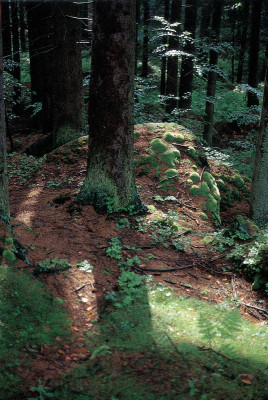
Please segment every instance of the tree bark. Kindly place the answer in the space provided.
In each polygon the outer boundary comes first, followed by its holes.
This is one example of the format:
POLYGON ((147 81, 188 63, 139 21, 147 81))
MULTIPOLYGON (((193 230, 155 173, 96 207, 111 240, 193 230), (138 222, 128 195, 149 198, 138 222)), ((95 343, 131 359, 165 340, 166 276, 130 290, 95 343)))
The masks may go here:
MULTIPOLYGON (((214 104, 216 89, 217 74, 216 69, 218 61, 218 52, 211 48, 209 61, 210 69, 208 74, 207 93, 207 97, 211 99, 206 101, 205 118, 204 131, 203 135, 208 144, 211 146, 213 137, 213 130, 214 108, 214 104)), ((212 28, 212 38, 214 42, 214 46, 217 46, 219 40, 221 20, 222 4, 222 0, 214 0, 213 3, 212 28)))
POLYGON ((211 19, 213 8, 213 0, 204 0, 206 1, 202 1, 201 15, 200 30, 199 35, 201 39, 204 38, 210 37, 210 31, 211 19))
MULTIPOLYGON (((171 114, 173 110, 177 107, 178 102, 177 98, 178 84, 178 54, 173 56, 168 56, 167 65, 166 95, 170 97, 166 100, 166 113, 171 114)), ((181 19, 181 15, 182 1, 180 0, 172 0, 171 6, 170 21, 171 24, 176 23, 180 23, 181 19)), ((172 37, 170 37, 168 51, 179 51, 179 41, 178 37, 180 30, 179 26, 174 27, 175 31, 176 31, 172 37)))
POLYGON ((2 34, 3 52, 3 56, 5 60, 7 60, 11 61, 12 59, 12 49, 11 34, 10 13, 10 5, 8 1, 2 3, 2 27, 3 29, 2 34))
POLYGON ((140 19, 140 0, 136 0, 136 27, 135 44, 135 70, 134 74, 137 75, 138 66, 138 62, 139 44, 138 38, 140 19))
POLYGON ((238 62, 237 75, 237 83, 241 83, 242 81, 244 64, 245 54, 247 49, 247 45, 248 41, 247 40, 248 27, 249 21, 248 23, 249 15, 249 8, 250 4, 249 1, 245 1, 243 5, 242 20, 242 27, 240 45, 239 58, 238 62))
POLYGON ((188 55, 182 57, 181 68, 180 80, 179 93, 179 109, 188 109, 191 107, 192 99, 192 91, 193 77, 194 67, 195 41, 195 36, 197 13, 197 0, 186 0, 185 5, 185 17, 184 30, 190 34, 185 43, 183 50, 188 55))
POLYGON ((143 26, 144 24, 143 33, 143 48, 142 63, 142 67, 141 76, 143 77, 147 77, 148 75, 148 66, 149 46, 149 23, 150 9, 149 0, 143 0, 144 13, 143 14, 143 26))
MULTIPOLYGON (((163 56, 161 60, 161 77, 160 90, 160 94, 164 96, 166 92, 166 72, 167 60, 166 56, 163 56)), ((169 8, 170 2, 169 0, 165 0, 164 9, 164 17, 165 21, 169 22, 169 8)), ((167 45, 168 42, 167 35, 163 34, 163 45, 167 45)), ((166 48, 165 46, 165 50, 166 52, 166 48)))
POLYGON ((1 1, 0 4, 0 224, 2 219, 6 222, 8 222, 10 217, 9 212, 8 189, 7 159, 6 154, 6 141, 5 118, 4 93, 3 74, 3 61, 2 53, 3 49, 2 34, 2 18, 1 1))
POLYGON ((268 204, 267 200, 268 196, 268 167, 267 169, 268 161, 268 63, 267 61, 266 76, 264 90, 262 107, 259 131, 256 148, 253 179, 251 193, 251 214, 252 218, 257 225, 262 226, 268 223, 268 204))
POLYGON ((27 48, 26 47, 26 30, 25 11, 25 2, 22 0, 20 0, 19 3, 19 14, 20 32, 20 36, 21 50, 22 52, 26 52, 27 48))
MULTIPOLYGON (((15 64, 13 70, 13 75, 16 80, 17 80, 19 84, 21 79, 20 56, 19 31, 18 5, 18 4, 17 0, 12 2, 11 3, 11 9, 12 29, 12 33, 13 55, 13 60, 15 64)), ((19 86, 15 86, 14 90, 15 94, 14 99, 16 103, 13 107, 13 112, 17 114, 19 110, 19 106, 21 91, 19 87, 19 86)))
MULTIPOLYGON (((258 78, 259 58, 260 36, 261 17, 262 7, 262 0, 255 0, 252 5, 251 26, 250 42, 249 59, 248 85, 254 88, 258 88, 258 78)), ((249 90, 248 93, 248 97, 247 106, 249 107, 259 105, 259 101, 257 95, 253 92, 249 90)))
POLYGON ((90 88, 89 111, 89 136, 88 165, 86 179, 77 200, 80 204, 90 204, 94 206, 97 212, 106 212, 109 204, 113 210, 123 211, 145 212, 146 208, 141 202, 135 186, 133 159, 133 110, 134 96, 133 92, 134 82, 135 47, 135 0, 94 0, 92 56, 92 66, 90 88))

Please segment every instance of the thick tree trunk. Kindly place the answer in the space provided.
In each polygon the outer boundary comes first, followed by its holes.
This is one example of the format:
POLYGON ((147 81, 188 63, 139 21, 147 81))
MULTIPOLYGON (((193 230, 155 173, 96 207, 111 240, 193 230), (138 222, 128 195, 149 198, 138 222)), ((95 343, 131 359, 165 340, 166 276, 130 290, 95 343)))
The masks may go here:
MULTIPOLYGON (((160 90, 160 94, 164 96, 166 92, 166 73, 167 59, 164 55, 161 60, 161 77, 160 90)), ((170 0, 165 0, 164 9, 164 17, 165 21, 169 21, 169 6, 170 0)), ((167 35, 163 34, 163 41, 162 39, 163 45, 167 45, 168 42, 167 35)), ((165 50, 166 52, 166 48, 165 46, 165 50)))
MULTIPOLYGON (((18 1, 14 1, 12 2, 11 3, 11 9, 12 29, 12 33, 13 55, 13 60, 15 64, 13 70, 13 75, 18 82, 20 83, 21 78, 20 57, 19 31, 18 5, 18 1)), ((21 91, 19 87, 20 86, 16 86, 14 92, 15 90, 15 94, 14 98, 16 103, 13 107, 13 112, 16 113, 19 111, 19 106, 21 91)))
POLYGON ((80 136, 84 126, 83 93, 82 80, 81 50, 79 45, 80 39, 80 24, 78 19, 78 5, 74 3, 66 1, 56 2, 53 5, 53 21, 54 31, 52 37, 53 53, 53 58, 52 81, 50 85, 53 101, 53 139, 55 148, 63 144, 80 136))
POLYGON ((199 35, 201 39, 205 38, 210 37, 210 25, 213 8, 213 0, 203 0, 202 2, 201 15, 200 30, 199 35))
POLYGON ((251 194, 251 214, 252 218, 258 226, 263 226, 268 223, 268 204, 267 200, 268 196, 268 126, 268 62, 267 64, 266 75, 263 98, 262 108, 259 131, 256 149, 253 180, 251 194))
POLYGON ((12 49, 11 34, 10 13, 10 6, 8 1, 2 3, 2 26, 3 30, 2 32, 3 52, 3 56, 5 60, 12 60, 12 49))
POLYGON ((88 40, 89 38, 89 3, 85 2, 82 2, 79 7, 79 12, 81 20, 81 30, 82 34, 81 35, 84 40, 88 40))
POLYGON ((135 75, 137 75, 138 65, 138 58, 139 48, 138 35, 139 31, 140 17, 140 0, 136 0, 136 27, 135 44, 135 75))
POLYGON ((9 221, 9 212, 8 189, 8 182, 6 148, 6 140, 5 119, 4 96, 3 72, 2 43, 2 22, 1 1, 0 4, 0 225, 4 218, 4 222, 9 221))
MULTIPOLYGON (((170 96, 166 102, 166 112, 170 114, 176 108, 178 103, 177 99, 178 85, 178 54, 173 56, 168 56, 167 65, 166 95, 170 96)), ((171 7, 170 19, 170 23, 181 23, 181 14, 182 0, 172 0, 171 7)), ((175 29, 176 33, 174 33, 174 36, 170 37, 168 51, 179 51, 179 42, 178 37, 180 30, 179 25, 175 29)))
POLYGON ((181 70, 180 82, 179 91, 179 109, 188 109, 191 107, 192 99, 192 88, 193 80, 194 64, 195 42, 194 44, 196 26, 197 12, 197 0, 186 0, 185 5, 185 16, 184 31, 191 33, 188 39, 187 37, 183 50, 189 55, 182 57, 181 70))
POLYGON ((245 1, 243 5, 242 22, 242 27, 240 45, 237 74, 237 83, 241 83, 242 82, 244 63, 245 55, 247 48, 247 42, 248 44, 247 37, 248 27, 249 21, 248 23, 249 15, 249 8, 250 4, 249 1, 245 1))
POLYGON ((92 204, 98 212, 106 212, 110 202, 112 210, 144 212, 146 208, 141 202, 135 186, 133 159, 133 109, 134 97, 133 93, 134 79, 135 49, 135 0, 94 0, 92 56, 92 67, 90 89, 89 112, 89 143, 87 176, 77 200, 82 204, 92 204))
POLYGON ((22 0, 20 0, 19 3, 19 14, 20 32, 20 36, 21 50, 22 52, 26 52, 26 30, 25 11, 25 2, 22 0))
POLYGON ((142 67, 141 76, 143 77, 147 77, 148 75, 148 66, 149 46, 149 23, 150 9, 149 0, 143 0, 144 13, 143 14, 143 22, 144 26, 143 31, 143 48, 142 63, 142 67))
MULTIPOLYGON (((209 61, 210 69, 208 74, 207 93, 207 98, 211 98, 206 101, 206 103, 204 131, 203 135, 208 144, 212 145, 213 133, 214 105, 216 89, 217 74, 216 68, 218 61, 218 52, 213 49, 210 52, 210 57, 209 61)), ((214 0, 213 3, 212 28, 212 38, 214 41, 215 45, 217 45, 219 39, 220 31, 221 18, 222 6, 222 0, 214 0)))
MULTIPOLYGON (((259 58, 260 36, 261 19, 262 5, 262 0, 255 0, 252 6, 251 29, 250 42, 249 59, 249 63, 248 84, 253 88, 258 88, 258 78, 259 58)), ((247 106, 249 107, 259 105, 259 101, 257 96, 253 91, 248 91, 248 97, 247 106)))

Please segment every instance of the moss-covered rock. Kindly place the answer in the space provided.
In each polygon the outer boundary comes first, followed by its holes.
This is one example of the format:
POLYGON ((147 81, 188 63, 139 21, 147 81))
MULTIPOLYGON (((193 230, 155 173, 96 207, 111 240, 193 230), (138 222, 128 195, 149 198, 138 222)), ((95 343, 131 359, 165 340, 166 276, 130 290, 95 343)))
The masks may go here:
POLYGON ((200 177, 198 173, 196 172, 194 172, 190 174, 190 179, 194 182, 198 182, 200 181, 200 177))
POLYGON ((166 132, 163 137, 163 138, 166 142, 171 143, 174 141, 174 137, 173 133, 169 132, 166 132))
POLYGON ((175 169, 169 169, 165 171, 165 174, 167 178, 173 177, 177 177, 179 176, 179 172, 175 169))
POLYGON ((201 218, 206 221, 208 220, 208 216, 204 213, 203 212, 199 213, 200 218, 201 218))
POLYGON ((187 149, 187 153, 191 158, 195 159, 196 157, 196 151, 194 147, 190 147, 187 149))
POLYGON ((236 187, 240 189, 245 185, 245 183, 243 179, 240 175, 236 175, 234 178, 233 182, 236 187))
POLYGON ((213 176, 207 171, 206 170, 203 174, 203 180, 206 181, 210 189, 213 189, 216 183, 216 182, 213 176))
POLYGON ((162 154, 163 153, 166 151, 167 147, 167 146, 161 139, 157 138, 151 141, 151 148, 158 153, 162 154))
POLYGON ((181 158, 181 155, 179 151, 173 148, 168 150, 163 153, 162 154, 161 159, 168 167, 173 168, 175 167, 175 161, 181 158))
POLYGON ((227 190, 227 186, 222 179, 218 179, 216 182, 218 187, 221 192, 226 192, 227 190))
POLYGON ((179 133, 180 134, 175 135, 175 141, 180 144, 181 142, 182 144, 185 140, 185 138, 183 134, 179 133))

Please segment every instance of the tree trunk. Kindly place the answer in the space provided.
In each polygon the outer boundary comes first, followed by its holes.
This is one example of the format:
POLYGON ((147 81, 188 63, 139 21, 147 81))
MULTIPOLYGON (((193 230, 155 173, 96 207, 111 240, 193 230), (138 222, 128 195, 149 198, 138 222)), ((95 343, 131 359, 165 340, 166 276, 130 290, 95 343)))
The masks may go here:
MULTIPOLYGON (((251 28, 250 42, 249 59, 248 85, 254 88, 258 88, 258 76, 259 58, 260 36, 261 17, 262 7, 262 0, 255 0, 252 5, 251 28)), ((248 91, 248 97, 247 106, 249 107, 259 105, 259 101, 257 96, 253 91, 248 91)))
POLYGON ((81 20, 81 29, 82 33, 81 35, 84 40, 88 40, 89 38, 89 3, 85 2, 84 2, 80 4, 79 8, 79 12, 81 20))
POLYGON ((260 226, 263 226, 268 223, 268 204, 267 200, 268 196, 268 167, 267 169, 268 161, 268 62, 267 64, 266 75, 263 98, 262 108, 259 131, 256 149, 253 180, 252 184, 251 195, 251 215, 256 224, 260 226))
POLYGON ((135 44, 135 75, 137 75, 138 63, 139 44, 138 41, 139 26, 140 22, 140 0, 136 0, 136 27, 135 44))
POLYGON ((3 47, 2 44, 2 18, 1 1, 0 4, 0 222, 1 224, 3 219, 5 223, 9 221, 9 212, 8 189, 8 177, 7 168, 6 145, 5 117, 4 96, 3 71, 2 54, 3 47))
MULTIPOLYGON (((21 79, 20 56, 19 31, 18 7, 18 2, 14 0, 11 4, 12 31, 13 55, 13 60, 15 64, 13 70, 13 75, 16 80, 17 80, 19 84, 21 79)), ((15 94, 14 98, 16 103, 13 107, 13 112, 17 114, 19 110, 19 106, 21 91, 18 85, 17 85, 14 90, 15 94)))
MULTIPOLYGON (((211 48, 209 61, 210 69, 208 74, 207 93, 207 97, 211 99, 206 101, 206 103, 204 131, 203 135, 205 140, 207 141, 208 145, 212 145, 213 133, 214 106, 216 87, 217 75, 216 68, 218 61, 218 52, 211 48)), ((219 40, 221 19, 222 5, 222 0, 214 0, 213 3, 212 28, 212 38, 214 42, 215 46, 217 46, 219 40)))
POLYGON ((53 23, 54 31, 52 37, 53 57, 52 80, 49 85, 51 91, 53 102, 53 112, 52 116, 53 122, 53 140, 55 148, 80 136, 84 126, 83 94, 82 81, 82 71, 80 41, 80 24, 78 18, 78 5, 74 3, 66 1, 59 2, 55 1, 53 5, 53 23))
POLYGON ((141 76, 143 77, 147 77, 148 75, 148 65, 149 45, 149 21, 150 9, 149 0, 143 0, 144 11, 143 18, 144 29, 143 30, 143 48, 142 63, 142 67, 141 76))
POLYGON ((12 59, 12 49, 11 34, 10 13, 10 5, 8 1, 2 3, 2 29, 3 27, 2 36, 3 52, 3 56, 7 61, 11 61, 12 59))
POLYGON ((20 0, 19 5, 19 13, 20 31, 20 36, 21 50, 22 52, 26 52, 26 31, 25 12, 25 2, 22 0, 20 0))
MULTIPOLYGON (((164 55, 161 60, 161 77, 160 90, 160 94, 164 96, 166 92, 166 71, 167 59, 164 55)), ((169 0, 165 0, 164 9, 164 17, 165 21, 169 22, 169 5, 170 1, 169 0)), ((167 45, 168 42, 167 35, 163 34, 163 40, 162 38, 163 45, 167 45)), ((165 50, 166 52, 166 48, 165 46, 165 50)))
MULTIPOLYGON (((166 95, 170 97, 166 100, 166 111, 169 115, 176 108, 178 103, 177 99, 178 81, 178 54, 173 56, 168 56, 167 65, 166 95)), ((171 7, 170 22, 171 24, 176 23, 180 23, 181 19, 181 15, 182 1, 180 0, 172 0, 171 7)), ((168 51, 179 51, 179 41, 178 37, 180 30, 179 25, 174 28, 176 32, 174 34, 169 40, 169 46, 168 51)))
POLYGON ((244 62, 245 54, 247 49, 247 45, 248 41, 247 40, 247 36, 249 21, 248 22, 249 14, 249 8, 250 4, 247 0, 243 5, 242 20, 242 27, 240 45, 239 58, 238 62, 237 77, 237 83, 241 84, 243 75, 244 62))
POLYGON ((135 49, 135 0, 94 0, 92 56, 92 67, 90 87, 89 110, 89 136, 88 165, 86 179, 77 200, 81 204, 92 204, 98 212, 106 212, 108 205, 115 210, 120 211, 145 212, 146 208, 141 202, 135 186, 133 159, 133 109, 134 97, 133 93, 134 79, 135 49))
POLYGON ((196 24, 197 14, 197 0, 186 0, 185 5, 185 16, 184 31, 190 33, 189 37, 186 40, 183 50, 188 55, 182 57, 181 70, 179 92, 179 109, 188 109, 191 107, 192 99, 192 95, 193 73, 194 69, 195 37, 196 24))
POLYGON ((210 27, 211 18, 213 10, 213 0, 204 0, 206 1, 202 1, 201 15, 200 30, 199 35, 201 39, 205 38, 210 37, 210 31, 209 27, 210 27))

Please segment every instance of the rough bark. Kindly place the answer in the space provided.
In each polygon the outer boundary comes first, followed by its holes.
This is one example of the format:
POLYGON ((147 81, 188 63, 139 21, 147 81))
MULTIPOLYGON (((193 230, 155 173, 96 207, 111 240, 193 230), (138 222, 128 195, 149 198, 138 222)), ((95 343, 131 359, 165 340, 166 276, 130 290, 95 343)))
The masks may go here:
MULTIPOLYGON (((20 82, 21 78, 20 57, 19 31, 18 5, 18 1, 13 1, 15 2, 11 2, 11 9, 12 29, 12 33, 13 55, 14 66, 13 70, 13 75, 18 82, 20 82)), ((19 106, 21 91, 19 87, 20 86, 15 86, 15 91, 14 89, 15 94, 14 99, 16 103, 13 107, 13 112, 18 114, 19 110, 19 106)))
POLYGON ((25 11, 25 4, 24 0, 20 0, 19 3, 19 15, 20 31, 20 35, 21 51, 25 52, 27 50, 26 47, 26 30, 25 11))
POLYGON ((147 77, 149 72, 148 67, 149 47, 149 21, 150 11, 149 0, 143 0, 144 13, 143 14, 143 22, 144 26, 143 33, 143 46, 142 63, 142 67, 141 76, 143 77, 147 77))
POLYGON ((136 0, 136 27, 135 44, 135 75, 137 75, 138 65, 138 58, 139 48, 138 35, 139 31, 140 17, 140 0, 136 0))
POLYGON ((197 0, 186 0, 185 5, 185 17, 184 30, 190 34, 185 43, 183 51, 188 54, 182 57, 181 68, 180 82, 179 91, 179 109, 188 109, 191 107, 192 99, 192 91, 193 79, 194 65, 195 43, 194 44, 196 26, 197 12, 197 0))
POLYGON ((56 2, 53 5, 53 25, 54 29, 52 37, 53 53, 53 57, 52 80, 50 84, 53 102, 53 112, 52 116, 53 122, 53 135, 55 148, 63 144, 80 136, 84 126, 83 98, 82 79, 81 50, 79 45, 80 37, 80 24, 78 18, 78 5, 74 3, 66 1, 56 2))
POLYGON ((2 24, 1 1, 0 3, 0 219, 9 220, 9 212, 8 189, 7 167, 6 146, 6 139, 5 120, 4 97, 3 73, 2 52, 2 24))
MULTIPOLYGON (((217 67, 218 59, 218 52, 211 48, 210 53, 209 61, 210 69, 208 74, 207 91, 207 98, 211 98, 206 101, 204 132, 203 135, 208 144, 211 145, 213 137, 213 130, 214 108, 214 104, 216 89, 217 75, 218 75, 215 69, 217 67)), ((214 0, 213 3, 212 28, 212 38, 216 47, 219 39, 220 31, 221 20, 222 4, 222 0, 214 0)))
MULTIPOLYGON (((170 114, 176 108, 178 103, 177 99, 178 89, 178 54, 173 56, 168 56, 167 65, 166 95, 170 96, 166 102, 166 112, 170 114)), ((170 19, 170 23, 181 23, 181 14, 182 0, 172 0, 171 7, 170 19)), ((178 37, 180 30, 179 25, 175 29, 176 33, 171 37, 170 36, 168 51, 179 51, 179 41, 178 37)))
MULTIPOLYGON (((252 7, 251 24, 250 44, 249 57, 249 63, 248 84, 253 88, 258 88, 258 78, 259 58, 260 36, 261 19, 262 5, 262 0, 255 0, 251 7, 252 7)), ((259 105, 259 101, 257 96, 253 91, 248 91, 248 97, 247 106, 249 107, 259 105)))
POLYGON ((88 165, 86 179, 77 200, 80 204, 92 204, 98 212, 106 212, 109 202, 114 210, 130 210, 138 212, 145 212, 146 208, 141 202, 135 186, 133 159, 133 109, 134 97, 133 93, 135 54, 135 0, 94 0, 92 60, 89 107, 89 136, 88 165))
POLYGON ((200 38, 203 38, 210 37, 210 29, 211 23, 210 25, 213 7, 213 0, 206 0, 201 2, 202 3, 201 14, 200 30, 199 34, 200 38))
MULTIPOLYGON (((161 95, 165 95, 166 91, 166 71, 167 59, 164 55, 161 60, 161 74, 160 93, 161 95)), ((169 21, 169 8, 170 2, 169 0, 165 0, 164 9, 164 17, 165 21, 169 21)), ((163 45, 167 45, 168 42, 167 35, 163 35, 163 45)))
POLYGON ((249 21, 248 23, 249 13, 249 9, 250 3, 247 1, 243 3, 242 22, 242 27, 240 45, 239 57, 238 61, 237 76, 237 83, 241 83, 242 81, 244 64, 245 54, 247 49, 247 45, 248 41, 247 40, 248 27, 249 21))
POLYGON ((268 196, 268 167, 267 169, 268 161, 268 63, 267 63, 265 84, 264 89, 262 108, 259 131, 256 149, 253 180, 252 184, 251 197, 251 214, 252 218, 258 226, 263 226, 268 223, 268 204, 267 200, 268 196))

